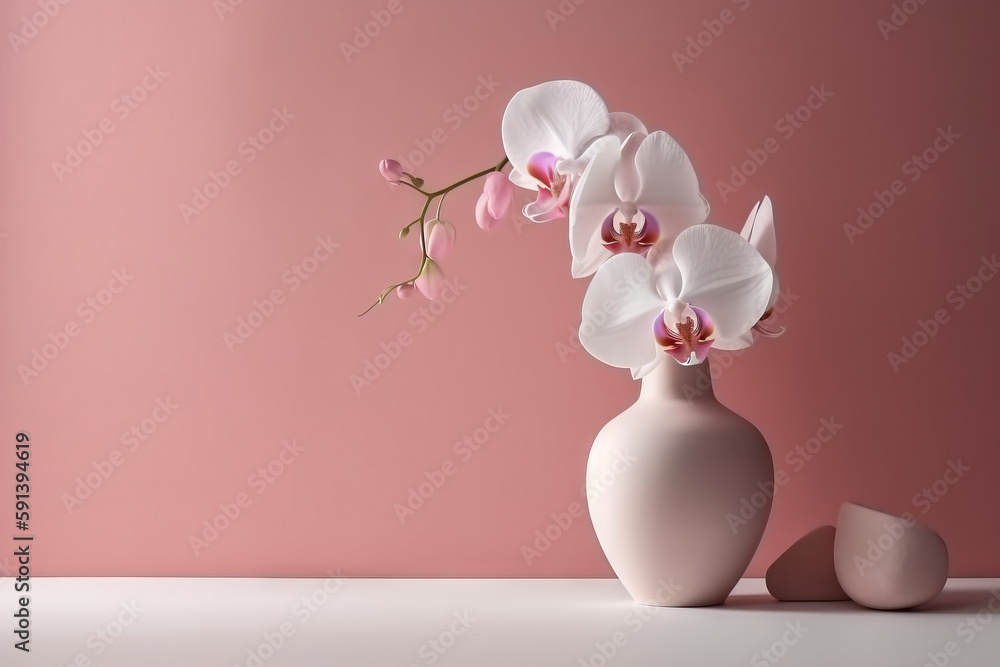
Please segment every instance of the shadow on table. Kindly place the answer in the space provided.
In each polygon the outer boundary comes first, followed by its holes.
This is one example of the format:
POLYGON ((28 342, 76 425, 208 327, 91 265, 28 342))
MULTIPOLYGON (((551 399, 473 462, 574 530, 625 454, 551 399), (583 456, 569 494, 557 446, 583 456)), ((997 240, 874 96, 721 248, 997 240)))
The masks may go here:
MULTIPOLYGON (((929 603, 910 610, 901 610, 897 613, 971 614, 980 612, 993 613, 1000 610, 1000 590, 984 588, 972 590, 945 591, 929 603)), ((779 611, 786 612, 792 609, 803 612, 846 613, 856 613, 861 606, 851 601, 821 602, 780 602, 767 594, 733 594, 726 601, 724 607, 742 611, 779 611)))

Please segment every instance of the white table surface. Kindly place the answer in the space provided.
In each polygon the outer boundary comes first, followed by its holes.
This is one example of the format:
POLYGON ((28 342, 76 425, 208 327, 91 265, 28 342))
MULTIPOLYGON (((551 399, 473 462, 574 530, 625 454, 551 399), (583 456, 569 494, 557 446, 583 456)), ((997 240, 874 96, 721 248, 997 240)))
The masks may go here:
POLYGON ((14 580, 6 579, 0 597, 0 665, 159 667, 409 666, 522 667, 567 665, 572 667, 794 665, 853 667, 864 665, 997 667, 1000 663, 1000 615, 989 609, 1000 610, 1000 579, 951 579, 943 595, 918 612, 875 612, 848 603, 778 603, 767 595, 761 579, 744 579, 723 607, 684 609, 635 606, 616 579, 215 579, 124 578, 46 578, 32 580, 31 654, 13 650, 14 580), (270 651, 265 636, 281 647, 270 651))

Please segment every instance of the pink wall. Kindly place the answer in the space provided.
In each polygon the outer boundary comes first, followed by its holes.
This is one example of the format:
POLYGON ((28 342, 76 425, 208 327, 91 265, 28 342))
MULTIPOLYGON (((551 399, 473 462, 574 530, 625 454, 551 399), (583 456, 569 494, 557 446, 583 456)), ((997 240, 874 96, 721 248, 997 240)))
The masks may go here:
MULTIPOLYGON (((507 100, 517 89, 556 77, 584 79, 610 102, 675 135, 689 151, 718 221, 737 229, 754 201, 766 193, 776 201, 782 282, 795 299, 783 319, 788 334, 738 357, 716 382, 720 398, 761 427, 786 478, 751 574, 758 575, 797 536, 834 517, 845 499, 912 513, 942 533, 952 550, 954 575, 1000 575, 997 466, 998 279, 977 284, 982 259, 1000 251, 995 211, 997 3, 897 2, 916 13, 884 38, 878 21, 891 21, 893 1, 810 2, 412 1, 20 1, 0 5, 0 101, 2 417, 8 467, 17 430, 31 433, 37 574, 316 575, 338 568, 347 575, 610 576, 587 518, 577 519, 528 565, 521 549, 577 501, 591 441, 600 427, 636 397, 637 384, 572 347, 586 281, 571 280, 565 227, 509 224, 487 235, 472 221, 476 188, 450 196, 447 209, 460 230, 456 255, 443 266, 459 287, 449 304, 393 300, 361 320, 355 317, 387 281, 405 277, 415 265, 414 244, 395 239, 417 202, 407 191, 391 192, 375 170, 377 160, 433 146, 419 170, 433 185, 493 163, 500 156, 499 121, 507 100), (717 184, 771 137, 779 148, 742 186, 723 197, 717 184), (455 473, 402 524, 393 507, 444 464, 455 473), (941 308, 945 321, 911 360, 893 370, 887 357, 941 308), (223 337, 276 289, 281 301, 258 329, 231 351, 223 337), (898 178, 896 199, 864 233, 849 239, 844 227, 898 178), (188 539, 237 497, 246 505, 227 529, 196 552, 188 539), (342 49, 373 14, 392 19, 349 62, 342 49), (723 31, 680 69, 673 58, 707 22, 723 31), (925 172, 906 163, 936 142, 940 127, 959 135, 925 172), (818 89, 833 92, 797 129, 779 121, 818 89), (826 418, 844 426, 807 461, 794 452, 816 436, 826 418), (492 411, 505 415, 477 452, 455 442, 483 435, 492 411), (218 195, 186 221, 179 205, 194 205, 196 187, 218 195), (386 360, 373 383, 356 391, 350 377, 386 360), (21 377, 35 350, 54 356, 36 376, 21 377), (71 171, 53 167, 80 141, 86 154, 71 171), (66 501, 89 476, 101 484, 68 510, 66 501), (241 142, 269 126, 276 130, 261 151, 241 142), (478 90, 485 98, 472 113, 448 111, 478 90), (400 336, 409 341, 392 360, 378 356, 400 336), (217 191, 208 183, 230 163, 234 172, 217 191), (951 291, 968 281, 981 290, 970 300, 951 291), (970 469, 943 482, 951 461, 970 469)), ((2 482, 4 509, 14 494, 9 466, 2 482)))

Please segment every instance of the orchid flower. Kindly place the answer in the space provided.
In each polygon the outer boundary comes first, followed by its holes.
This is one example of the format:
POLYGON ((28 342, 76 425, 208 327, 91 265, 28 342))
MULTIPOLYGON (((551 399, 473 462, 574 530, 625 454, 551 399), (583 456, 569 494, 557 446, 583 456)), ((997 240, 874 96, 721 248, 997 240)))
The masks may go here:
POLYGON ((502 120, 501 131, 504 148, 512 166, 510 181, 521 187, 537 191, 536 201, 524 206, 524 216, 535 222, 544 222, 566 217, 574 183, 589 162, 593 141, 607 134, 621 138, 635 131, 645 132, 645 128, 635 116, 623 112, 610 113, 602 98, 590 87, 577 81, 552 81, 521 90, 513 96, 506 109, 502 120))
POLYGON ((759 322, 752 329, 764 337, 777 337, 783 333, 784 329, 780 327, 776 330, 770 329, 767 325, 774 312, 774 307, 779 297, 779 285, 776 270, 777 253, 772 202, 766 195, 762 200, 755 205, 748 217, 740 235, 756 248, 771 268, 773 277, 772 288, 767 307, 759 322))
POLYGON ((736 233, 711 224, 701 224, 682 231, 675 240, 663 239, 646 257, 633 253, 619 254, 608 259, 597 271, 584 298, 580 342, 592 356, 609 365, 633 369, 633 376, 639 378, 650 372, 668 355, 684 366, 701 363, 716 340, 734 338, 748 332, 764 313, 772 287, 772 272, 766 261, 752 245, 736 233))
POLYGON ((612 137, 600 138, 594 145, 594 153, 574 192, 569 209, 570 243, 573 260, 572 273, 575 278, 591 275, 611 256, 624 252, 644 253, 663 236, 673 238, 686 228, 704 221, 709 213, 709 205, 699 190, 698 180, 690 160, 678 143, 665 132, 658 131, 648 135, 640 132, 631 133, 622 143, 612 137))

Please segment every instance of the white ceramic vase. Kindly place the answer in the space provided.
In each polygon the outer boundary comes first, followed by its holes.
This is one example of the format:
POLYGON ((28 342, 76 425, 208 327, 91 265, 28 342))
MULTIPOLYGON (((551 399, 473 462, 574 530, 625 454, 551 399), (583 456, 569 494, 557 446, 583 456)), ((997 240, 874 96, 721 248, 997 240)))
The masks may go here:
POLYGON ((619 579, 637 602, 659 606, 702 606, 722 604, 743 574, 760 542, 770 510, 773 493, 773 462, 765 439, 754 426, 721 404, 713 395, 709 363, 685 367, 668 358, 643 380, 638 400, 604 427, 596 437, 587 465, 587 491, 589 510, 600 544, 619 579))

